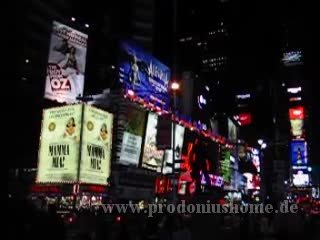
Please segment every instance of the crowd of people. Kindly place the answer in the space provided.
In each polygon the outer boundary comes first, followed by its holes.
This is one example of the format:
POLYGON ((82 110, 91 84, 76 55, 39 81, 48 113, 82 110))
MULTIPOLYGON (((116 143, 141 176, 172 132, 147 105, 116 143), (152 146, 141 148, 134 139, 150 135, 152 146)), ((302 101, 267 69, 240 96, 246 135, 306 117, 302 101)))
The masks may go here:
POLYGON ((61 214, 58 214, 55 205, 46 205, 36 206, 27 201, 17 201, 11 200, 9 203, 9 234, 10 238, 17 239, 23 237, 27 239, 66 240, 116 240, 120 239, 133 240, 163 240, 216 239, 298 239, 307 238, 311 240, 320 239, 320 223, 319 218, 306 215, 301 213, 281 214, 232 214, 196 214, 192 215, 164 214, 158 214, 151 218, 146 215, 141 214, 121 215, 106 215, 103 210, 81 209, 69 216, 71 221, 65 221, 61 214))

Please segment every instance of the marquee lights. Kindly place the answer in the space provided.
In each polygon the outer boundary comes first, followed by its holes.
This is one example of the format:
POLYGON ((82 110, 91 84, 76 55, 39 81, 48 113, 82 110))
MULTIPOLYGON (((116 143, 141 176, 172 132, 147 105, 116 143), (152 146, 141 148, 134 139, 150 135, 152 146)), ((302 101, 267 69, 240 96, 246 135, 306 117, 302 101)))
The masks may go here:
MULTIPOLYGON (((186 128, 190 130, 191 131, 195 131, 207 138, 209 138, 213 141, 219 144, 225 145, 225 147, 229 148, 233 148, 234 146, 226 141, 226 139, 222 136, 216 136, 209 132, 205 124, 196 124, 198 123, 192 124, 191 120, 187 121, 178 116, 174 114, 172 114, 172 120, 186 128)), ((133 102, 136 102, 143 106, 146 109, 153 112, 157 113, 158 115, 171 114, 171 112, 170 112, 143 99, 134 94, 133 90, 128 90, 123 96, 133 102)))

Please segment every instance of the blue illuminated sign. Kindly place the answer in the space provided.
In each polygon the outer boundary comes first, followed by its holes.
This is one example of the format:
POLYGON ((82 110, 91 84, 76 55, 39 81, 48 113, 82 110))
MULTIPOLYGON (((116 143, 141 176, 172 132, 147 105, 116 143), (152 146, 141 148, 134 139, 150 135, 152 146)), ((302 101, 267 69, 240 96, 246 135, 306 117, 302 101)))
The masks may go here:
POLYGON ((303 165, 307 164, 307 145, 306 141, 292 141, 291 144, 291 150, 290 148, 291 154, 291 161, 292 165, 303 165))
POLYGON ((120 46, 121 51, 120 55, 119 70, 119 77, 124 89, 127 91, 133 91, 136 96, 163 108, 168 108, 169 100, 168 90, 168 86, 170 78, 170 69, 166 66, 134 44, 127 42, 122 42, 120 46))

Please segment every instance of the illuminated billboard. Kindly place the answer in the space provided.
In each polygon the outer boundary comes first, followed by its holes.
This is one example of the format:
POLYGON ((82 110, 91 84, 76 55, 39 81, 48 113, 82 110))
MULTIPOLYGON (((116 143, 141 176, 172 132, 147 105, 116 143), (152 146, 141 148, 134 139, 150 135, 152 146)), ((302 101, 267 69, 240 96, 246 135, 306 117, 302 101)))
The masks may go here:
POLYGON ((170 179, 166 176, 159 176, 156 178, 155 185, 155 193, 158 194, 165 194, 171 191, 172 191, 172 179, 170 179))
POLYGON ((291 141, 291 150, 290 148, 291 154, 291 164, 294 165, 303 165, 307 164, 308 161, 307 156, 307 145, 306 141, 291 141))
MULTIPOLYGON (((180 163, 176 163, 181 160, 182 151, 184 139, 184 135, 185 129, 183 126, 176 124, 175 127, 175 169, 180 169, 180 163)), ((172 153, 173 153, 172 149, 168 150, 165 150, 164 157, 164 162, 165 166, 163 172, 164 173, 172 173, 172 158, 173 160, 172 153)))
POLYGON ((82 142, 82 147, 80 167, 80 182, 87 183, 105 185, 107 184, 107 179, 110 174, 111 151, 112 145, 112 136, 113 116, 112 114, 94 107, 85 104, 84 108, 82 142))
POLYGON ((252 123, 252 117, 251 113, 241 113, 235 116, 234 117, 234 118, 240 126, 244 126, 249 125, 252 123))
POLYGON ((86 60, 87 44, 87 35, 67 26, 55 21, 54 22, 51 37, 47 69, 45 89, 44 97, 51 100, 55 100, 59 102, 73 103, 77 102, 77 97, 82 96, 84 88, 84 81, 86 60))
POLYGON ((303 171, 299 171, 295 174, 293 174, 293 185, 295 186, 299 186, 299 187, 303 186, 307 186, 308 185, 310 181, 309 176, 309 174, 303 172, 303 171))
POLYGON ((120 52, 119 73, 119 77, 125 91, 132 90, 135 95, 143 99, 148 102, 154 103, 158 106, 166 108, 169 102, 168 87, 169 82, 170 78, 170 69, 166 66, 137 46, 135 44, 126 42, 122 42, 120 46, 121 54, 120 52))
POLYGON ((302 91, 302 88, 300 87, 290 87, 292 88, 287 88, 287 92, 291 94, 296 94, 302 91))
POLYGON ((104 111, 88 105, 70 105, 68 106, 53 108, 44 110, 39 153, 39 159, 37 177, 36 181, 40 183, 65 182, 74 182, 78 181, 85 183, 106 185, 110 172, 110 164, 112 136, 113 115, 104 111), (78 169, 80 163, 80 173, 78 169))
POLYGON ((253 152, 252 157, 252 162, 255 167, 256 168, 258 173, 260 172, 260 159, 259 154, 254 154, 253 152))
POLYGON ((223 177, 212 174, 208 174, 202 173, 200 174, 201 178, 201 184, 204 185, 208 185, 214 187, 222 187, 224 182, 223 177))
POLYGON ((39 156, 38 169, 36 181, 40 183, 69 182, 73 182, 77 181, 77 175, 79 156, 81 125, 82 105, 71 105, 62 107, 47 109, 43 111, 43 117, 40 142, 39 156))
POLYGON ((140 157, 142 145, 142 140, 144 131, 145 123, 145 116, 146 116, 145 112, 137 108, 133 107, 129 107, 125 113, 124 126, 124 131, 122 140, 120 157, 119 161, 123 164, 129 164, 138 165, 140 157))
POLYGON ((142 167, 152 170, 159 171, 161 171, 162 161, 163 163, 164 152, 163 150, 159 150, 157 149, 156 138, 157 133, 158 115, 155 114, 150 112, 148 115, 145 138, 143 154, 142 161, 142 167))
POLYGON ((290 51, 283 53, 282 61, 285 66, 291 66, 298 65, 302 64, 302 51, 298 50, 293 50, 295 51, 290 51))
POLYGON ((290 108, 289 111, 289 119, 292 120, 297 120, 295 119, 303 120, 304 118, 304 107, 300 106, 298 106, 296 107, 290 108))
POLYGON ((289 109, 289 116, 291 128, 291 132, 292 136, 296 138, 300 138, 303 137, 304 133, 304 123, 305 111, 303 106, 296 106, 298 107, 293 107, 289 109))
POLYGON ((292 136, 296 137, 299 138, 297 137, 302 137, 304 133, 304 120, 298 119, 292 119, 294 120, 290 120, 291 130, 291 132, 292 136))
POLYGON ((221 154, 220 166, 221 170, 221 174, 225 183, 230 183, 231 181, 231 162, 230 160, 231 154, 229 149, 222 147, 221 154))
POLYGON ((261 181, 260 176, 255 174, 249 173, 243 173, 244 177, 245 175, 246 181, 246 188, 249 190, 258 190, 260 189, 261 181))

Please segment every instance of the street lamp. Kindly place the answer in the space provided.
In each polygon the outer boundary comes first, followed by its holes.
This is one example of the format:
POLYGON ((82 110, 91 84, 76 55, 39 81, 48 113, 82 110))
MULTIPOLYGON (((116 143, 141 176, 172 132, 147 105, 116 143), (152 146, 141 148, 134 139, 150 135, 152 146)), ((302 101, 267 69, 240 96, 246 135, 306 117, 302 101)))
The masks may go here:
POLYGON ((133 97, 135 94, 133 90, 129 89, 127 92, 129 96, 133 97))
POLYGON ((180 84, 179 83, 174 81, 174 82, 171 83, 171 89, 174 93, 175 95, 175 91, 179 90, 180 86, 180 84))
MULTIPOLYGON (((173 187, 172 192, 173 190, 173 195, 172 200, 174 204, 176 203, 176 199, 177 187, 175 173, 175 134, 176 124, 174 118, 172 118, 172 146, 171 144, 172 150, 172 164, 173 182, 173 187)), ((174 116, 175 111, 177 107, 176 104, 177 106, 176 100, 177 92, 180 88, 180 84, 178 82, 174 81, 171 84, 171 88, 173 95, 173 104, 172 115, 174 116)))

